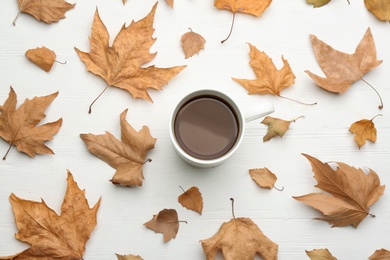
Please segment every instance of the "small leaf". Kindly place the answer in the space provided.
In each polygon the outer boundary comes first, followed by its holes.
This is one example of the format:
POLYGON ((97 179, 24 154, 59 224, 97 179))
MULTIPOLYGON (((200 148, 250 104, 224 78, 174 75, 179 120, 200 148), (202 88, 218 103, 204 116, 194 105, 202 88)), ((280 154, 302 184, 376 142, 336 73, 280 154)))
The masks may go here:
POLYGON ((193 55, 199 53, 200 49, 204 49, 204 45, 206 42, 204 38, 199 34, 194 32, 191 30, 191 31, 186 33, 182 35, 181 40, 181 45, 185 54, 186 59, 193 56, 193 55))
POLYGON ((364 0, 365 5, 368 10, 375 15, 376 18, 382 21, 390 21, 390 2, 387 0, 364 0))
POLYGON ((168 242, 170 239, 175 238, 178 232, 179 228, 179 224, 177 211, 174 209, 163 209, 156 215, 154 215, 152 219, 144 224, 147 228, 151 229, 158 233, 163 233, 164 239, 164 243, 168 242))
POLYGON ((268 189, 272 189, 277 179, 276 175, 269 170, 269 169, 265 167, 265 168, 250 169, 249 172, 251 177, 260 187, 268 189))
POLYGON ((374 143, 376 142, 377 135, 377 131, 373 122, 373 119, 380 115, 381 117, 381 114, 379 114, 370 120, 364 119, 357 121, 351 125, 349 131, 354 134, 354 138, 360 150, 360 148, 366 143, 366 139, 374 143))
POLYGON ((126 255, 122 255, 116 254, 118 260, 143 260, 143 258, 138 255, 134 255, 130 254, 126 255))
POLYGON ((263 138, 263 142, 269 141, 271 139, 276 136, 278 136, 282 137, 289 128, 291 122, 295 122, 295 121, 304 116, 301 116, 292 120, 288 121, 281 119, 268 116, 266 117, 265 117, 261 123, 267 125, 268 129, 267 133, 263 138))
POLYGON ((383 260, 390 259, 390 251, 382 248, 383 249, 377 250, 375 251, 374 254, 369 257, 369 260, 383 260))
POLYGON ((174 0, 166 0, 166 2, 173 10, 174 4, 174 0))
POLYGON ((329 3, 332 0, 306 0, 307 3, 313 5, 313 7, 321 7, 329 3))
POLYGON ((307 251, 306 249, 306 253, 310 258, 312 260, 337 260, 337 258, 332 255, 328 249, 315 249, 311 251, 307 251))
POLYGON ((178 197, 178 200, 181 205, 186 208, 197 212, 202 215, 203 204, 203 200, 202 195, 198 188, 196 187, 192 187, 186 191, 178 197))
POLYGON ((55 52, 43 46, 44 47, 33 49, 28 50, 25 54, 29 60, 42 69, 48 73, 51 69, 54 62, 55 62, 56 56, 55 52))

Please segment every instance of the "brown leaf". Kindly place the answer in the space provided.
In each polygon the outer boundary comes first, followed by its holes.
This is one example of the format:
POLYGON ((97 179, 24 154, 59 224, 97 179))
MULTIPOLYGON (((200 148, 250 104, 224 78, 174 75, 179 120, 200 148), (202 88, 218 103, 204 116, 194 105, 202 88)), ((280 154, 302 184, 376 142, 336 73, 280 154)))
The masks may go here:
POLYGON ((230 11, 234 13, 237 13, 235 12, 250 14, 258 17, 259 16, 265 11, 267 7, 271 4, 272 0, 254 1, 256 0, 215 0, 213 5, 219 9, 222 9, 230 11))
POLYGON ((75 4, 70 4, 63 0, 18 0, 19 12, 13 23, 15 26, 18 16, 22 13, 26 13, 31 15, 38 20, 42 21, 48 24, 53 22, 57 22, 61 19, 65 18, 65 12, 73 8, 74 8, 75 4))
POLYGON ((144 224, 147 228, 151 229, 158 233, 163 233, 164 241, 164 243, 168 242, 170 239, 175 238, 178 232, 179 228, 179 224, 177 211, 174 209, 163 209, 156 215, 154 215, 152 219, 144 224))
POLYGON ((311 251, 307 251, 306 249, 306 253, 310 258, 312 260, 337 260, 337 258, 332 255, 329 251, 328 249, 315 249, 311 251))
POLYGON ((369 257, 369 260, 383 260, 390 259, 390 251, 382 248, 383 249, 377 250, 375 251, 374 254, 369 257))
POLYGON ((318 63, 325 75, 325 78, 318 76, 307 70, 305 72, 321 87, 331 92, 343 93, 356 81, 362 78, 362 76, 382 63, 382 61, 376 59, 376 50, 374 40, 372 36, 370 28, 368 28, 363 38, 358 45, 353 54, 349 54, 342 52, 336 50, 313 35, 310 36, 313 49, 318 63))
POLYGON ((361 169, 354 168, 343 163, 337 161, 337 169, 333 170, 328 164, 324 163, 313 157, 303 154, 311 163, 315 179, 318 181, 316 187, 330 194, 318 193, 313 193, 293 198, 314 208, 322 212, 323 217, 317 219, 328 221, 334 227, 352 225, 356 228, 363 219, 368 215, 374 216, 369 211, 369 207, 377 201, 384 192, 385 186, 380 184, 379 176, 373 170, 369 169, 368 175, 361 169))
POLYGON ((313 5, 313 7, 321 7, 329 3, 332 0, 306 0, 307 3, 313 5))
POLYGON ((166 2, 173 10, 174 4, 174 0, 166 0, 166 2))
POLYGON ((97 223, 96 217, 100 204, 100 198, 93 208, 90 208, 86 199, 84 190, 80 190, 72 175, 68 170, 67 189, 61 208, 61 215, 58 216, 55 211, 49 208, 44 201, 38 202, 20 199, 12 193, 9 198, 15 217, 16 224, 19 231, 16 235, 16 239, 30 244, 30 248, 10 258, 15 260, 22 259, 82 259, 85 249, 85 244, 89 240, 90 235, 97 223))
POLYGON ((195 211, 202 215, 203 204, 203 200, 201 192, 200 193, 199 188, 195 187, 192 187, 186 191, 178 197, 178 202, 184 207, 190 210, 191 210, 195 211))
POLYGON ((143 260, 143 258, 138 255, 137 256, 135 255, 130 255, 132 254, 126 255, 122 255, 116 254, 118 260, 143 260))
POLYGON ((269 94, 273 95, 280 96, 280 91, 290 86, 294 83, 295 76, 293 73, 287 60, 282 57, 284 65, 281 70, 277 70, 271 59, 263 52, 259 51, 255 46, 249 44, 250 48, 250 64, 257 78, 253 80, 241 79, 234 78, 232 79, 241 84, 248 92, 248 94, 261 94, 259 95, 269 94))
POLYGON ((220 249, 225 259, 253 260, 256 254, 260 254, 264 260, 277 260, 278 245, 265 236, 256 224, 249 218, 235 218, 223 224, 215 235, 208 239, 200 241, 206 256, 206 260, 213 260, 220 249))
POLYGON ((373 120, 376 116, 370 120, 364 119, 354 122, 350 127, 349 131, 354 134, 354 138, 360 150, 360 148, 366 143, 366 139, 374 143, 376 142, 377 135, 377 131, 373 122, 373 120))
POLYGON ((268 189, 272 189, 277 179, 276 175, 269 170, 269 169, 265 167, 266 168, 262 168, 250 169, 249 172, 251 177, 260 187, 268 189))
POLYGON ((44 46, 40 48, 32 49, 28 50, 25 54, 29 60, 42 69, 48 73, 51 69, 54 62, 55 62, 56 56, 55 52, 54 52, 44 46))
POLYGON ((138 132, 126 121, 127 109, 120 114, 121 136, 121 141, 115 138, 111 133, 107 132, 103 135, 84 134, 80 134, 81 139, 85 142, 90 152, 100 159, 106 162, 112 167, 116 169, 116 172, 111 181, 113 184, 117 184, 125 186, 141 186, 144 178, 142 168, 145 163, 152 160, 146 158, 148 151, 154 148, 156 138, 153 138, 150 133, 149 129, 146 125, 138 132))
POLYGON ((282 137, 289 128, 291 122, 295 122, 298 119, 302 117, 302 116, 289 121, 288 121, 281 119, 268 116, 266 117, 265 117, 261 123, 267 125, 268 129, 267 133, 263 138, 263 142, 269 141, 271 139, 276 136, 278 136, 282 137))
POLYGON ((190 30, 190 32, 188 32, 182 35, 181 40, 181 45, 185 54, 186 59, 193 56, 195 54, 199 53, 200 49, 204 49, 205 40, 201 35, 190 30))
POLYGON ((382 21, 390 21, 390 2, 387 0, 364 0, 365 5, 368 10, 375 15, 376 18, 382 21))
POLYGON ((5 159, 12 146, 15 145, 19 151, 25 153, 31 157, 33 157, 37 154, 54 154, 52 150, 44 144, 44 142, 53 139, 53 135, 57 133, 61 126, 62 122, 61 118, 56 121, 37 126, 38 123, 46 117, 44 111, 57 96, 58 92, 52 94, 47 96, 35 97, 31 100, 27 99, 16 110, 17 96, 12 87, 11 86, 9 95, 3 106, 0 106, 0 136, 10 144, 10 146, 3 159, 5 159))
POLYGON ((148 67, 140 67, 143 65, 152 61, 157 53, 149 53, 150 48, 156 39, 151 37, 154 31, 153 25, 155 12, 157 7, 157 2, 149 14, 144 18, 135 23, 134 21, 127 27, 123 26, 113 42, 112 46, 109 46, 109 35, 107 30, 100 18, 97 9, 95 13, 90 40, 91 51, 89 53, 83 52, 75 48, 81 60, 85 63, 87 70, 99 76, 105 80, 109 86, 117 87, 126 90, 135 98, 139 98, 148 100, 153 102, 147 91, 148 88, 159 90, 172 78, 178 74, 186 66, 178 66, 170 68, 158 68, 153 65, 148 67))

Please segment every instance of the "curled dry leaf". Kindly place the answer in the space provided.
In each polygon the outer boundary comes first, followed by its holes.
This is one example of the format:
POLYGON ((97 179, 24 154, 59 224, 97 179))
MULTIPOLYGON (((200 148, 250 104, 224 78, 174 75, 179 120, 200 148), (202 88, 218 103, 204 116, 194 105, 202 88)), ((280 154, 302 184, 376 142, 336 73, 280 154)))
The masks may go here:
POLYGON ((382 248, 383 249, 377 250, 375 251, 374 254, 369 257, 369 260, 383 260, 390 259, 390 251, 382 248))
POLYGON ((376 90, 362 78, 366 73, 380 65, 382 60, 376 60, 376 49, 374 40, 370 28, 368 28, 363 38, 358 45, 353 54, 349 54, 342 52, 336 50, 313 35, 310 36, 313 49, 318 63, 326 77, 321 77, 307 70, 305 71, 315 82, 319 86, 328 91, 338 93, 343 93, 355 82, 360 79, 369 85, 379 96, 381 104, 378 108, 382 109, 383 105, 382 99, 376 90))
POLYGON ((74 8, 75 4, 70 4, 63 0, 17 0, 18 4, 19 12, 13 23, 15 26, 18 16, 22 13, 26 13, 31 15, 38 20, 42 21, 48 24, 53 22, 57 22, 61 19, 65 18, 65 13, 70 9, 74 8))
POLYGON ((42 48, 29 49, 25 54, 28 59, 36 65, 38 66, 45 71, 48 72, 51 70, 52 66, 56 59, 56 55, 55 52, 43 46, 42 48))
POLYGON ((200 193, 199 188, 195 187, 192 187, 186 191, 183 190, 184 193, 179 196, 178 199, 179 203, 184 207, 190 210, 191 210, 195 211, 202 215, 203 205, 203 200, 201 192, 200 193))
POLYGON ((368 10, 375 15, 376 18, 382 21, 390 21, 390 2, 387 0, 364 0, 365 5, 368 10))
POLYGON ((154 215, 152 219, 144 224, 147 228, 151 229, 158 233, 163 233, 164 241, 164 243, 168 242, 170 239, 175 238, 178 232, 179 228, 179 223, 177 211, 174 209, 163 209, 156 215, 154 215))
POLYGON ((156 141, 156 139, 151 136, 148 126, 145 126, 138 132, 126 121, 127 109, 120 114, 121 137, 121 141, 114 137, 111 133, 107 132, 103 135, 84 134, 80 134, 80 136, 87 146, 89 151, 97 157, 107 163, 112 167, 116 169, 116 171, 111 181, 114 184, 118 184, 124 186, 141 186, 144 178, 142 168, 145 163, 152 160, 146 158, 148 152, 153 149, 156 141))
POLYGON ((16 239, 30 244, 30 247, 24 251, 11 257, 0 259, 11 259, 15 260, 22 259, 83 259, 83 255, 86 249, 85 246, 93 230, 97 223, 96 217, 100 204, 100 199, 91 209, 85 197, 85 190, 80 190, 72 175, 68 170, 67 187, 66 193, 61 208, 61 215, 57 215, 55 211, 49 208, 44 201, 37 202, 21 199, 12 193, 9 198, 14 214, 17 227, 19 231, 16 235, 16 239))
POLYGON ((62 124, 62 120, 61 118, 56 121, 37 126, 37 124, 46 117, 44 111, 57 96, 58 92, 52 94, 47 96, 35 97, 31 100, 27 99, 16 110, 17 99, 17 95, 11 86, 9 95, 3 106, 0 106, 0 136, 10 144, 9 148, 2 160, 5 160, 8 153, 13 145, 15 145, 19 151, 25 153, 31 157, 33 157, 37 154, 54 154, 52 150, 44 144, 47 140, 52 140, 54 135, 58 132, 62 124))
POLYGON ((267 168, 265 167, 263 168, 250 169, 249 172, 251 177, 260 187, 268 189, 271 189, 275 187, 274 185, 278 177, 267 168))
POLYGON ((306 254, 310 257, 311 260, 337 260, 337 258, 332 255, 328 249, 315 249, 310 251, 306 250, 306 254))
POLYGON ((181 45, 183 50, 185 54, 186 59, 193 56, 193 55, 199 53, 200 49, 204 49, 205 40, 200 34, 193 32, 190 28, 190 32, 188 32, 182 35, 181 40, 181 45))
POLYGON ((313 7, 321 7, 329 3, 332 0, 306 0, 307 3, 313 5, 313 7))
POLYGON ((127 91, 135 98, 139 98, 153 101, 146 90, 150 88, 160 91, 165 84, 187 66, 178 66, 170 68, 158 68, 153 65, 148 67, 140 67, 143 65, 152 61, 157 53, 150 54, 149 50, 156 40, 152 35, 154 31, 153 27, 155 12, 158 4, 156 3, 149 14, 142 19, 136 22, 132 21, 128 27, 123 26, 113 42, 112 46, 109 46, 109 35, 105 26, 99 16, 98 10, 96 10, 91 32, 90 43, 91 49, 89 53, 83 52, 76 48, 75 49, 81 60, 85 63, 87 70, 99 76, 105 80, 109 86, 113 86, 127 91))
POLYGON ((352 225, 356 228, 367 215, 374 216, 369 212, 370 208, 384 193, 385 186, 380 184, 380 180, 378 176, 373 170, 369 169, 368 175, 361 169, 355 168, 341 162, 337 162, 337 167, 335 171, 329 164, 323 163, 317 159, 308 155, 302 154, 308 159, 311 164, 314 177, 317 181, 316 187, 330 194, 318 193, 313 193, 293 198, 322 212, 324 216, 317 219, 328 221, 334 227, 352 225))
POLYGON ((354 134, 354 138, 360 150, 360 148, 366 143, 366 139, 374 143, 376 142, 377 135, 377 131, 373 122, 373 119, 380 115, 381 117, 381 113, 370 120, 366 119, 363 119, 355 122, 350 126, 349 131, 354 134))
POLYGON ((122 255, 116 254, 118 260, 143 260, 143 258, 138 255, 134 255, 130 254, 126 255, 122 255))
POLYGON ((289 128, 291 122, 295 122, 298 119, 302 117, 302 116, 299 117, 292 120, 288 121, 281 119, 268 116, 266 117, 265 117, 261 123, 267 125, 268 129, 267 133, 263 138, 263 142, 269 141, 271 139, 276 136, 278 136, 282 137, 289 128))

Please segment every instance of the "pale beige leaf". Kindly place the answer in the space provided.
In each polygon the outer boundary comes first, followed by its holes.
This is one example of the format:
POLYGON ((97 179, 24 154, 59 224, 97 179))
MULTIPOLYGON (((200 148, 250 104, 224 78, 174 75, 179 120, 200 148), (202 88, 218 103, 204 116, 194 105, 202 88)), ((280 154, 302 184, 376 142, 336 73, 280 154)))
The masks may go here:
POLYGON ((390 258, 390 251, 382 248, 383 249, 377 250, 375 251, 374 254, 369 257, 369 260, 389 260, 390 258))
POLYGON ((337 258, 332 255, 328 249, 315 249, 310 251, 306 250, 306 254, 310 257, 311 260, 337 260, 337 258))
POLYGON ((260 187, 268 189, 272 189, 277 179, 276 175, 269 170, 269 169, 265 167, 266 168, 262 168, 250 169, 249 172, 251 177, 260 187))
POLYGON ((203 205, 203 200, 201 192, 200 193, 199 188, 195 187, 192 187, 186 191, 178 197, 178 200, 181 205, 186 208, 197 212, 202 215, 203 205))
POLYGON ((177 211, 174 209, 163 209, 156 215, 154 215, 152 219, 144 224, 147 228, 151 229, 158 233, 163 233, 164 240, 164 244, 173 238, 175 238, 178 232, 179 228, 179 224, 177 211))
POLYGON ((181 40, 181 45, 183 50, 185 54, 186 59, 193 56, 195 54, 199 53, 200 50, 204 49, 204 45, 206 41, 200 34, 196 33, 191 30, 191 31, 186 33, 182 35, 181 40))
POLYGON ((28 50, 25 54, 28 59, 35 64, 45 71, 48 72, 50 71, 54 62, 55 62, 56 56, 55 52, 54 52, 44 46, 40 48, 32 49, 28 50))
POLYGON ((122 255, 116 254, 118 260, 143 260, 143 258, 138 255, 134 255, 130 254, 126 255, 122 255))
POLYGON ((390 1, 386 0, 364 0, 365 5, 368 10, 375 15, 376 18, 382 21, 390 21, 390 1))

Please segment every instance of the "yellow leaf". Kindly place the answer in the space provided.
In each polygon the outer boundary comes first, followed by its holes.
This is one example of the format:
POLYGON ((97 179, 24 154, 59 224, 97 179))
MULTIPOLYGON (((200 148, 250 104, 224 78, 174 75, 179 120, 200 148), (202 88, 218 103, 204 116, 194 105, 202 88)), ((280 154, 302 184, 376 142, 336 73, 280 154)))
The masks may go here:
POLYGON ((368 10, 375 15, 376 18, 382 21, 390 21, 390 2, 387 0, 364 0, 365 5, 368 10))
MULTIPOLYGON (((360 150, 360 148, 366 143, 366 139, 374 143, 376 142, 377 135, 377 131, 373 122, 373 120, 376 116, 370 120, 364 119, 357 121, 351 125, 349 131, 354 134, 354 138, 360 150)), ((378 116, 382 114, 377 115, 378 116)))

